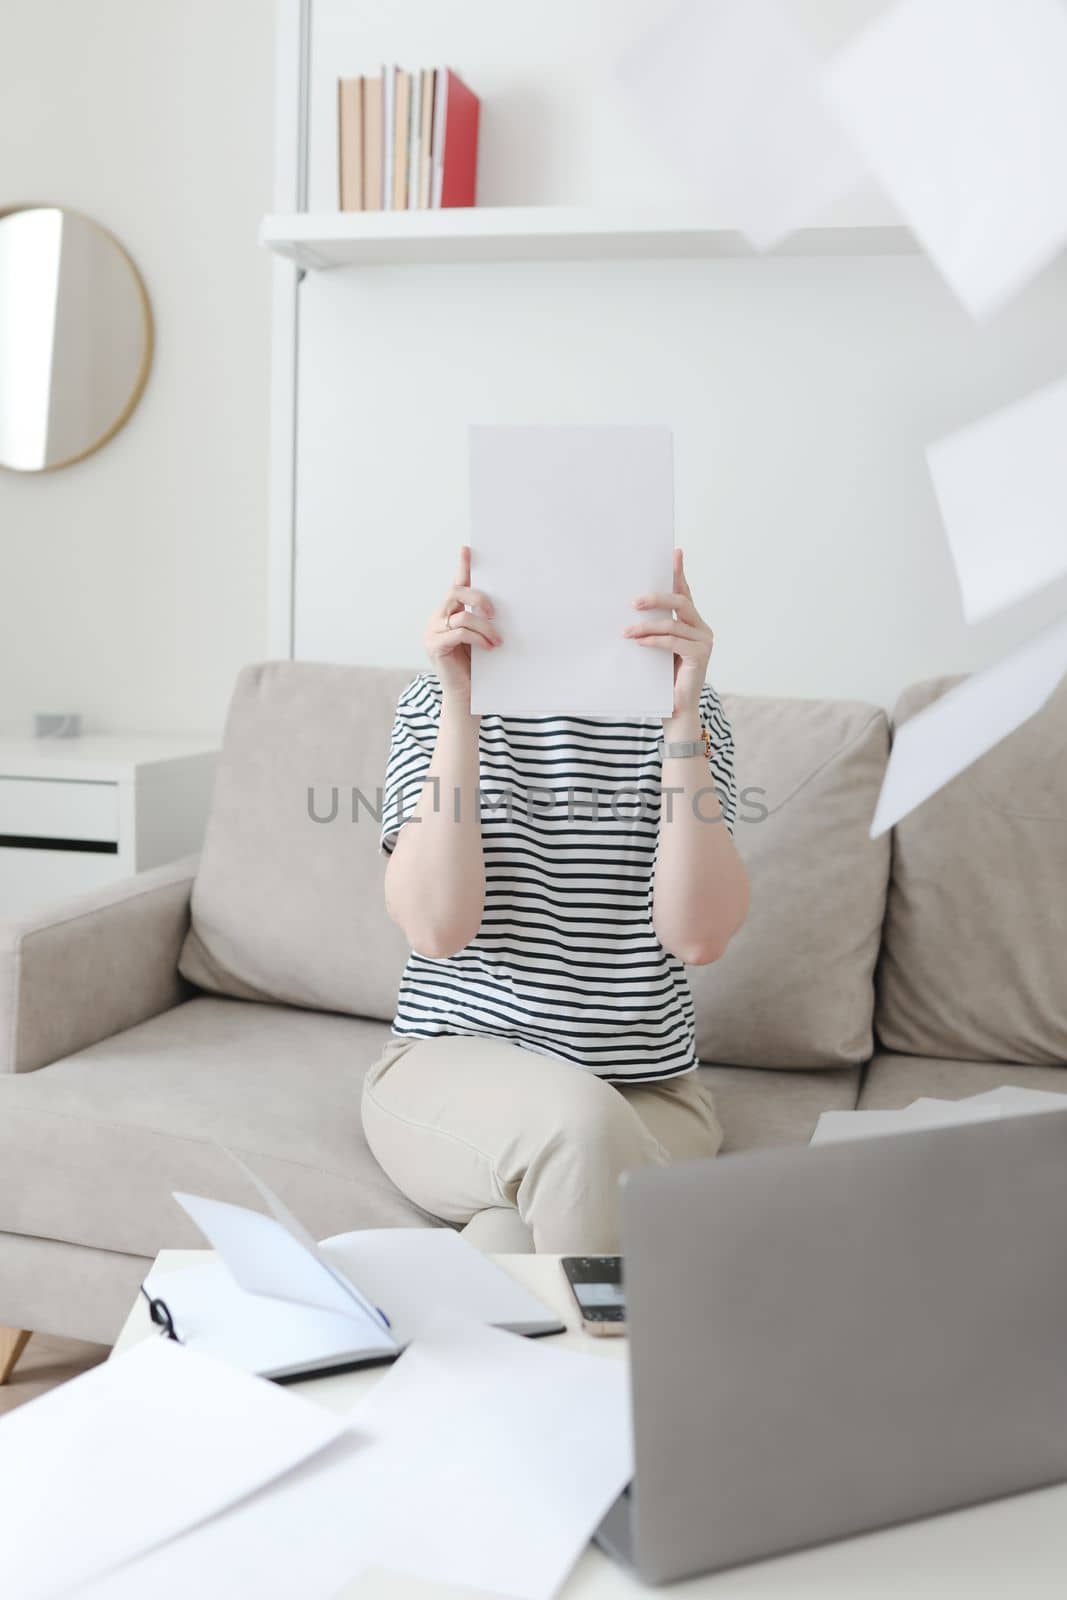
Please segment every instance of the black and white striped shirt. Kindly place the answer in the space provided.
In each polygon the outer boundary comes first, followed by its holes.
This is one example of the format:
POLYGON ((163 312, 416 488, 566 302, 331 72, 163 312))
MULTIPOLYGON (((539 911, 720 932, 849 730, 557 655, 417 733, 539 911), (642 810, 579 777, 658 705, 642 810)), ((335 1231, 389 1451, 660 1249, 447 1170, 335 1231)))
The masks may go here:
MULTIPOLYGON (((482 716, 480 728, 481 825, 486 881, 485 911, 477 936, 459 954, 438 960, 411 953, 402 979, 393 1031, 403 1036, 490 1035, 565 1060, 605 1078, 652 1081, 695 1067, 693 1006, 684 966, 661 947, 652 926, 652 887, 661 803, 662 723, 558 716, 534 718, 482 716)), ((418 800, 437 736, 442 692, 436 676, 421 674, 403 691, 398 704, 384 791, 381 845, 388 853, 418 800)), ((701 814, 715 815, 714 786, 731 833, 737 811, 731 731, 716 693, 705 684, 699 707, 710 742, 710 778, 701 814)), ((450 811, 455 797, 441 792, 435 802, 450 811)))

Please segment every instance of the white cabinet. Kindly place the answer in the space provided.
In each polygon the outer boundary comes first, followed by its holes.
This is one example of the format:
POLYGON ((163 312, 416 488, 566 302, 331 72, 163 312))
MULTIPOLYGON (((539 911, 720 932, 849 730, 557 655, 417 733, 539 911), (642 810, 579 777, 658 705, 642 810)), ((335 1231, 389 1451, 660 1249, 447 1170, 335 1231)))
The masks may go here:
POLYGON ((0 920, 20 917, 71 895, 87 891, 200 849, 210 803, 217 753, 207 741, 181 738, 91 736, 68 740, 0 739, 0 920))

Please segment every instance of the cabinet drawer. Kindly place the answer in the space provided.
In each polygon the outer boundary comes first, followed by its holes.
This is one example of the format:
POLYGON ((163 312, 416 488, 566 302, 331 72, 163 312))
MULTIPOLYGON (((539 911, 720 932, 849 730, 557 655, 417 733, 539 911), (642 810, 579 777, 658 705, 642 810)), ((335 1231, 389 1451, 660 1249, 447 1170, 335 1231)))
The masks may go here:
POLYGON ((118 844, 118 785, 110 783, 0 777, 0 835, 6 845, 19 838, 118 844))
POLYGON ((123 874, 116 855, 40 849, 12 849, 0 847, 0 921, 37 913, 50 905, 62 902, 72 896, 95 890, 119 879, 123 874))

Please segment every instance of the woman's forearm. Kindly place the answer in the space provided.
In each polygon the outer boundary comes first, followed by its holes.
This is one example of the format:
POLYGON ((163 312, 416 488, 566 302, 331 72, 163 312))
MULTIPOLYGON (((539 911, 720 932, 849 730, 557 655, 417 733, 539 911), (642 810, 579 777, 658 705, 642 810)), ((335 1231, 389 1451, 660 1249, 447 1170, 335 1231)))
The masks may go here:
MULTIPOLYGON (((749 901, 748 877, 726 826, 706 762, 702 757, 669 758, 665 753, 662 771, 662 803, 653 900, 653 925, 662 947, 688 965, 703 965, 718 959, 746 918, 749 901)), ((695 710, 677 714, 665 723, 664 739, 668 742, 688 742, 702 739, 699 715, 695 710)))
POLYGON ((387 867, 385 882, 386 905, 391 918, 402 928, 415 952, 432 957, 451 956, 466 946, 479 930, 484 906, 485 880, 478 798, 479 768, 478 719, 463 705, 445 695, 434 752, 414 813, 402 828, 387 867))

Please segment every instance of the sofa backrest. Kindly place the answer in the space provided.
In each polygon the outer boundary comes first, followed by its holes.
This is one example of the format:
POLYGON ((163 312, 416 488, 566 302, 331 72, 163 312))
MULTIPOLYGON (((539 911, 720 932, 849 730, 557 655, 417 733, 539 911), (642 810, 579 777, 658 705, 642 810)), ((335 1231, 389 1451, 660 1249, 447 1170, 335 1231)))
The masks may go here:
MULTIPOLYGON (((395 704, 409 671, 284 662, 246 668, 234 691, 181 970, 189 980, 208 991, 390 1020, 406 952, 403 937, 385 915, 377 826, 362 804, 353 822, 353 789, 373 802, 383 782, 395 704)), ((692 972, 701 1058, 733 1065, 828 1067, 859 1062, 871 1054, 873 973, 884 912, 889 843, 866 838, 887 757, 888 726, 884 711, 860 703, 724 697, 734 729, 741 800, 736 837, 753 877, 753 907, 749 923, 719 964, 692 972)))
MULTIPOLYGON (((898 824, 894 832, 894 853, 884 941, 878 976, 877 1029, 881 1043, 891 1051, 956 1059, 1045 1064, 1067 1064, 1067 687, 1064 683, 1039 713, 898 824)), ((893 715, 897 726, 918 713, 959 680, 943 677, 908 688, 893 715)))

